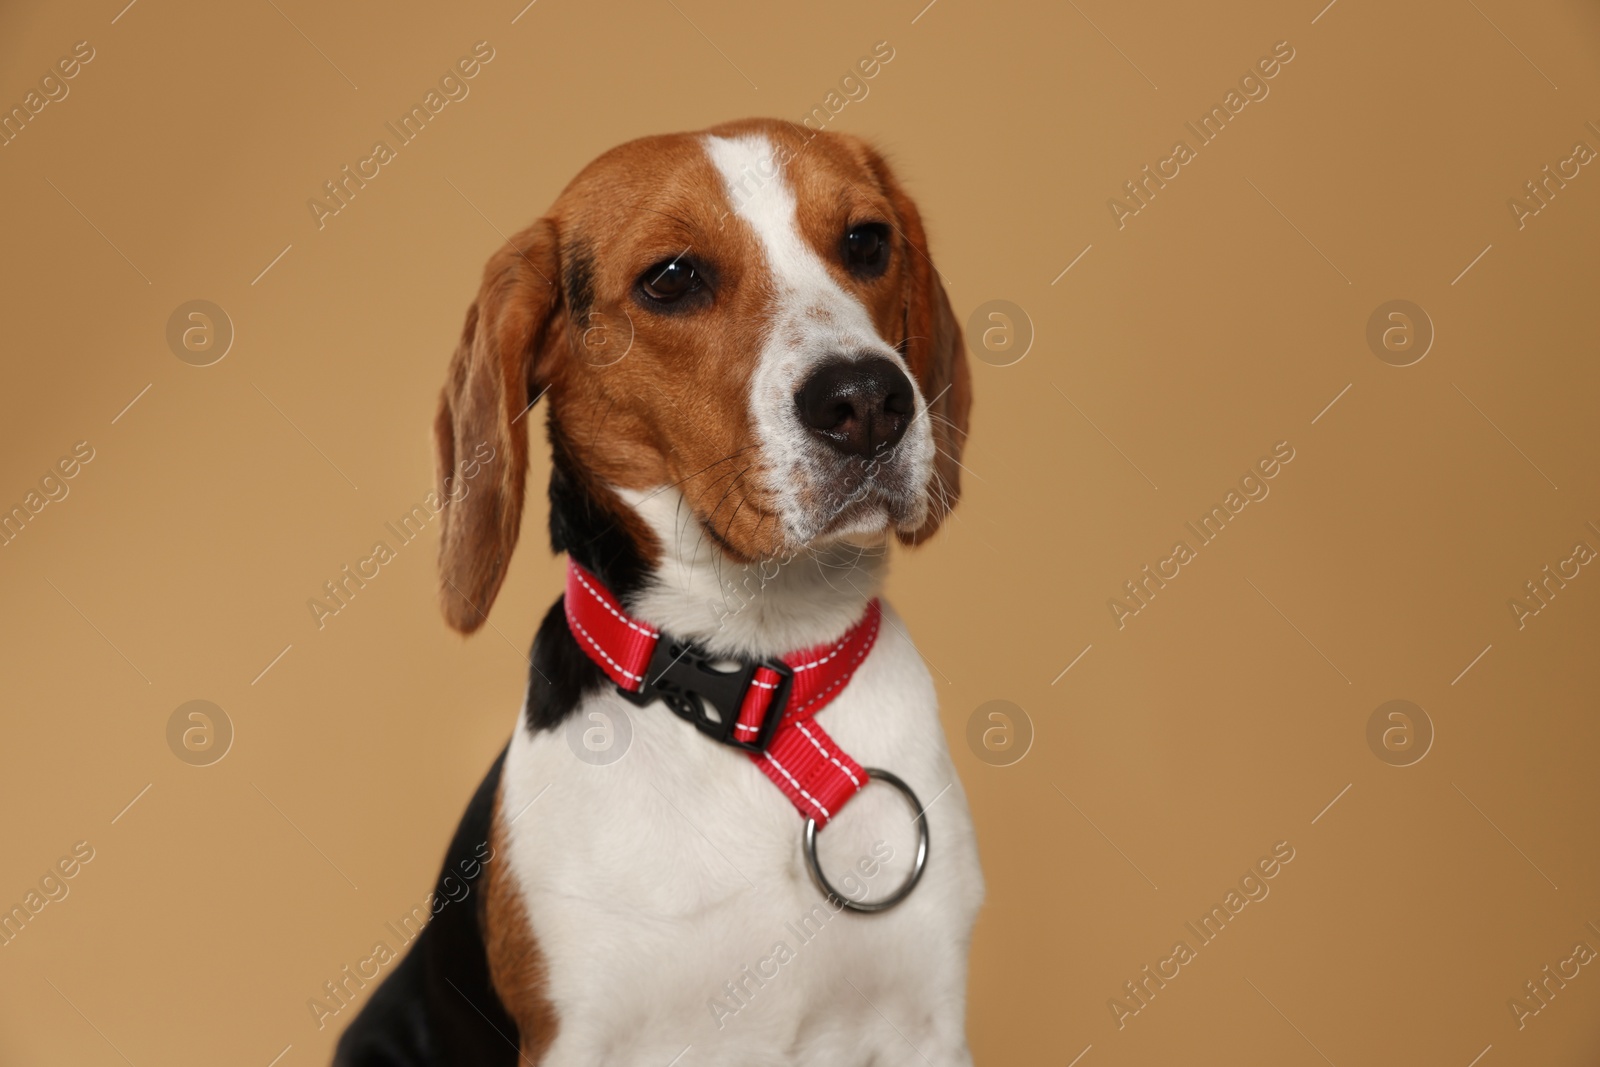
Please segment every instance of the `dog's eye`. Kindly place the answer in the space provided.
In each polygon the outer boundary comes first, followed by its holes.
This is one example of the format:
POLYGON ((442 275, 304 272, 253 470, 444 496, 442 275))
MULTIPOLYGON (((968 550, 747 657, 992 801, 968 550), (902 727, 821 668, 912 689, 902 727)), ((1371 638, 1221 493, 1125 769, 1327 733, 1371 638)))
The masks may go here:
POLYGON ((853 273, 863 276, 874 276, 882 272, 887 265, 889 246, 887 227, 877 222, 855 226, 846 233, 843 240, 843 258, 848 269, 853 273))
POLYGON ((680 257, 657 264, 645 272, 640 281, 640 288, 650 299, 662 303, 672 303, 698 290, 701 286, 700 276, 693 265, 680 257))

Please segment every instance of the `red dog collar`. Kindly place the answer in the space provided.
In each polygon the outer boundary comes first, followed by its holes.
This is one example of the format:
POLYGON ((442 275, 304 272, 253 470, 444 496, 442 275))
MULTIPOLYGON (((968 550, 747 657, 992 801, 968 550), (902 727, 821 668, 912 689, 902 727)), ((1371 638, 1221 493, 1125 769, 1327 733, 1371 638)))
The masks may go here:
POLYGON ((693 643, 673 638, 630 616, 592 573, 570 559, 564 604, 569 627, 578 644, 632 702, 642 706, 658 700, 716 740, 744 750, 801 812, 821 827, 868 781, 868 773, 833 741, 812 717, 840 693, 873 647, 882 611, 876 598, 869 603, 864 616, 835 643, 786 655, 778 660, 736 660, 736 670, 716 669, 732 658, 713 655, 693 643))

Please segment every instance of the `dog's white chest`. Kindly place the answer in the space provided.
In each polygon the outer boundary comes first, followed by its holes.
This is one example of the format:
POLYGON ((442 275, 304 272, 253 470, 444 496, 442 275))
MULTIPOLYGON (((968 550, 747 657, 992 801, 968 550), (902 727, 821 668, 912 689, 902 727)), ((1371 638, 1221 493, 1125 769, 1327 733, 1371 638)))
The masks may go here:
MULTIPOLYGON (((831 907, 807 877, 801 853, 802 816, 744 754, 706 738, 659 703, 639 709, 608 690, 584 702, 569 727, 532 735, 519 723, 505 761, 501 804, 510 863, 547 970, 559 1030, 544 1062, 554 1067, 585 1065, 805 1065, 971 1064, 964 1038, 966 947, 983 889, 969 813, 944 742, 932 681, 887 605, 884 626, 873 650, 843 693, 817 716, 830 735, 863 765, 889 769, 910 784, 925 806, 931 837, 927 871, 910 898, 886 913, 860 914, 831 907), (585 729, 628 748, 611 763, 579 758, 585 729)), ((911 810, 896 791, 877 783, 856 796, 820 834, 822 866, 843 891, 881 898, 902 882, 914 859, 916 836, 911 810)))

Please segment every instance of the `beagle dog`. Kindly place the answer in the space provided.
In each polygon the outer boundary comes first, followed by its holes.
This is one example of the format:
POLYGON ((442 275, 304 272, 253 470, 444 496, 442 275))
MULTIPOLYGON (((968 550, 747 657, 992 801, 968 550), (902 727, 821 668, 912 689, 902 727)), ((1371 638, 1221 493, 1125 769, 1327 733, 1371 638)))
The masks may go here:
POLYGON ((491 256, 448 371, 435 425, 441 500, 440 597, 448 624, 469 635, 487 618, 519 535, 529 448, 525 415, 543 397, 553 461, 549 490, 551 548, 569 554, 568 586, 536 632, 528 688, 509 743, 472 799, 446 856, 435 914, 341 1037, 336 1065, 530 1064, 542 1067, 971 1064, 964 1024, 968 945, 984 890, 969 810, 945 743, 932 680, 901 621, 879 599, 889 543, 926 540, 955 505, 971 393, 964 346, 915 206, 880 155, 860 139, 770 119, 631 141, 598 157, 562 193, 550 211, 491 256), (458 459, 490 456, 464 493, 458 459))

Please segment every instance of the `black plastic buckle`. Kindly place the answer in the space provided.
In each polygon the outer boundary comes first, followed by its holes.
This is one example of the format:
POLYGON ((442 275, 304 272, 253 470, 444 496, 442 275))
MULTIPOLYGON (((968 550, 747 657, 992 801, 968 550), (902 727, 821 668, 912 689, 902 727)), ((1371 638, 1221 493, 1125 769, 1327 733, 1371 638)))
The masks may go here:
POLYGON ((734 670, 717 669, 716 664, 729 662, 730 657, 715 656, 691 642, 675 640, 664 634, 659 639, 638 691, 617 688, 624 697, 641 707, 658 700, 713 739, 751 753, 765 752, 782 718, 792 686, 794 670, 779 660, 738 661, 734 670), (745 694, 754 683, 756 670, 764 666, 779 676, 755 739, 747 741, 738 738, 736 728, 745 694))

